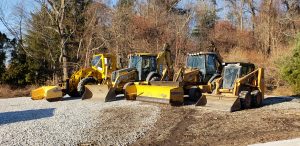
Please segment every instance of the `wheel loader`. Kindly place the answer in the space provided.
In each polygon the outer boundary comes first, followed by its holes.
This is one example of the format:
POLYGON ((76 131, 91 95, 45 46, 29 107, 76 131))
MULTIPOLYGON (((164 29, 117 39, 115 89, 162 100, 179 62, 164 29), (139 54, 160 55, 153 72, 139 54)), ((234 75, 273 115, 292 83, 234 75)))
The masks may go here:
POLYGON ((264 68, 255 68, 255 65, 251 63, 232 62, 230 63, 224 63, 224 67, 223 72, 221 77, 214 81, 215 87, 212 93, 207 93, 203 94, 201 98, 197 101, 196 106, 204 106, 210 108, 232 112, 235 111, 261 106, 264 98, 265 87, 264 80, 264 68))
POLYGON ((85 93, 83 94, 82 99, 94 99, 99 100, 103 102, 113 101, 122 98, 118 98, 118 95, 123 94, 124 89, 128 86, 133 84, 133 82, 143 82, 146 84, 151 81, 172 80, 173 76, 173 63, 171 57, 171 52, 168 44, 165 44, 162 52, 157 54, 147 53, 137 53, 129 55, 129 59, 128 68, 117 70, 112 73, 111 83, 107 85, 86 85, 85 93))
POLYGON ((64 82, 56 86, 43 86, 37 89, 33 90, 32 89, 31 95, 33 100, 38 100, 45 99, 49 101, 55 101, 60 99, 66 94, 70 95, 72 97, 79 97, 83 94, 85 89, 85 85, 92 84, 99 84, 109 82, 110 78, 111 75, 113 71, 117 70, 117 60, 115 56, 116 55, 108 54, 97 54, 93 56, 91 63, 91 67, 86 68, 82 68, 71 75, 71 77, 64 82))
POLYGON ((212 52, 200 52, 198 53, 188 54, 185 67, 180 68, 174 76, 172 81, 151 81, 146 84, 142 82, 137 82, 125 88, 125 97, 130 100, 136 100, 156 102, 162 103, 179 104, 183 104, 185 94, 190 101, 197 101, 201 97, 202 93, 207 92, 211 92, 212 90, 210 85, 215 79, 219 77, 222 70, 222 59, 218 53, 212 52))

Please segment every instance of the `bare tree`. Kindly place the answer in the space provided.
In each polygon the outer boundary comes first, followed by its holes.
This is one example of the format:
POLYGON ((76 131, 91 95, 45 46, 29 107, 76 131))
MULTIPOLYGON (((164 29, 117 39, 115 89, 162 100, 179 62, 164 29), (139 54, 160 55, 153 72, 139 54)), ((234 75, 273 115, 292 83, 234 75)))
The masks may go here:
POLYGON ((18 40, 18 44, 22 50, 27 54, 25 55, 31 56, 30 52, 26 50, 26 47, 24 47, 23 40, 23 36, 25 32, 24 29, 24 23, 25 21, 28 17, 28 15, 24 7, 24 5, 23 3, 19 3, 15 6, 14 6, 16 10, 12 14, 6 13, 5 12, 4 8, 6 4, 5 3, 2 3, 1 7, 0 5, 0 21, 12 36, 17 40, 18 40), (15 19, 10 19, 13 18, 15 19))

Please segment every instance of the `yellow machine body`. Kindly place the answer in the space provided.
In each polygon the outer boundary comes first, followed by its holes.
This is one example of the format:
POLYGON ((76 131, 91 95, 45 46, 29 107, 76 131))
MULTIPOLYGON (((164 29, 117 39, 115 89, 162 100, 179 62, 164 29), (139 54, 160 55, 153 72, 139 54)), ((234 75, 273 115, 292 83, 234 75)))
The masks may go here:
POLYGON ((60 86, 43 86, 37 89, 33 90, 32 91, 32 99, 37 100, 54 98, 63 98, 61 97, 65 94, 69 94, 71 96, 80 96, 77 91, 78 85, 81 80, 85 78, 91 77, 95 79, 98 83, 102 83, 106 80, 109 80, 110 76, 113 71, 117 70, 117 60, 115 55, 109 54, 97 54, 93 56, 91 67, 86 68, 82 68, 72 74, 70 78, 60 86), (54 90, 56 89, 60 88, 59 89, 61 90, 54 90), (58 96, 59 94, 59 97, 55 97, 58 96))
POLYGON ((206 93, 202 95, 202 96, 196 104, 196 106, 206 106, 204 107, 225 111, 229 111, 231 112, 254 107, 257 107, 261 105, 264 98, 265 89, 264 78, 264 69, 262 68, 257 68, 257 69, 248 73, 244 76, 237 78, 234 82, 233 88, 231 89, 227 89, 223 87, 222 88, 222 84, 224 76, 223 76, 216 81, 216 87, 215 92, 211 93, 206 93), (255 92, 253 91, 257 91, 255 95, 249 94, 255 92), (242 94, 245 93, 247 94, 242 94))
POLYGON ((154 77, 160 76, 160 80, 172 80, 173 76, 173 63, 171 59, 171 53, 168 47, 170 46, 165 45, 163 50, 157 54, 151 53, 136 53, 128 55, 129 61, 128 68, 121 69, 114 72, 111 77, 112 81, 107 85, 93 85, 85 86, 85 92, 88 92, 83 94, 82 99, 90 99, 94 98, 98 99, 102 98, 102 101, 111 101, 116 100, 116 96, 123 93, 124 87, 127 83, 140 82, 148 82, 149 78, 147 76, 152 77, 151 75, 156 76, 154 77), (138 61, 134 62, 135 58, 139 58, 138 61), (101 94, 97 94, 100 92, 101 90, 101 94))
POLYGON ((126 94, 126 99, 129 100, 136 100, 154 102, 163 103, 178 104, 182 104, 184 99, 184 92, 183 88, 177 86, 173 86, 159 85, 161 86, 141 85, 140 83, 136 83, 130 86, 127 86, 125 90, 126 94))
POLYGON ((32 100, 39 100, 44 99, 44 98, 48 100, 50 99, 54 99, 59 98, 63 96, 62 89, 58 86, 43 86, 41 87, 31 91, 31 96, 32 100))
MULTIPOLYGON (((212 91, 211 84, 206 81, 200 81, 201 77, 202 73, 201 73, 200 69, 196 68, 197 67, 191 68, 193 67, 187 66, 179 69, 173 76, 171 81, 154 81, 147 84, 142 84, 136 83, 126 88, 125 96, 130 99, 130 95, 138 96, 133 99, 144 101, 150 101, 160 103, 165 103, 172 104, 173 100, 174 102, 183 104, 185 96, 184 95, 189 92, 190 89, 195 88, 199 89, 199 91, 203 93, 212 91)), ((221 57, 216 53, 212 52, 199 52, 199 53, 188 55, 191 56, 206 58, 210 55, 215 57, 213 61, 215 66, 214 74, 220 68, 216 67, 221 65, 222 61, 221 57)), ((194 64, 200 64, 199 60, 194 59, 194 64)), ((187 64, 192 61, 187 59, 187 64)), ((207 61, 203 61, 204 65, 207 61)))

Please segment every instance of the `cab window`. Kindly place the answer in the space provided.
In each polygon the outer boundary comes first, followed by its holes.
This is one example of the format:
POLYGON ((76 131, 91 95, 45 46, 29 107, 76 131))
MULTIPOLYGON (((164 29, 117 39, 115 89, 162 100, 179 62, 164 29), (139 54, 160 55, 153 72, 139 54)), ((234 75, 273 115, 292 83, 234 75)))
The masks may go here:
POLYGON ((215 73, 217 69, 216 68, 216 64, 215 60, 216 60, 214 55, 208 55, 207 58, 207 73, 215 73))

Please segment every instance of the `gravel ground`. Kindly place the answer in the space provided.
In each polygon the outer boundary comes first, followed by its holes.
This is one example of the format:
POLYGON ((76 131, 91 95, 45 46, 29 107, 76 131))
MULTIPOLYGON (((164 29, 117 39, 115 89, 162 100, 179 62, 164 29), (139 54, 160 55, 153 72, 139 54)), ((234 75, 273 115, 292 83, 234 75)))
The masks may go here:
POLYGON ((155 127, 149 131, 147 135, 135 142, 134 145, 194 145, 231 146, 233 145, 240 146, 258 143, 263 143, 273 141, 297 138, 300 137, 300 98, 284 97, 270 97, 264 100, 264 106, 260 108, 245 110, 231 113, 227 112, 219 111, 198 107, 194 107, 193 105, 174 108, 169 106, 161 107, 161 118, 157 120, 155 127))
POLYGON ((291 97, 269 97, 264 102, 264 106, 260 108, 240 111, 232 113, 203 108, 192 105, 178 107, 174 107, 167 105, 124 100, 106 103, 100 103, 96 101, 83 101, 79 99, 59 101, 60 102, 33 101, 29 98, 25 98, 0 99, 0 145, 214 145, 244 145, 296 138, 300 136, 300 99, 291 97))
POLYGON ((37 101, 33 101, 29 98, 24 97, 24 98, 0 99, 0 145, 69 145, 86 144, 109 145, 115 144, 120 145, 124 145, 132 143, 142 136, 151 128, 152 128, 161 110, 157 107, 152 105, 141 105, 140 102, 120 101, 105 103, 100 103, 88 101, 83 101, 79 99, 73 100, 68 100, 56 102, 48 102, 44 100, 37 101))

